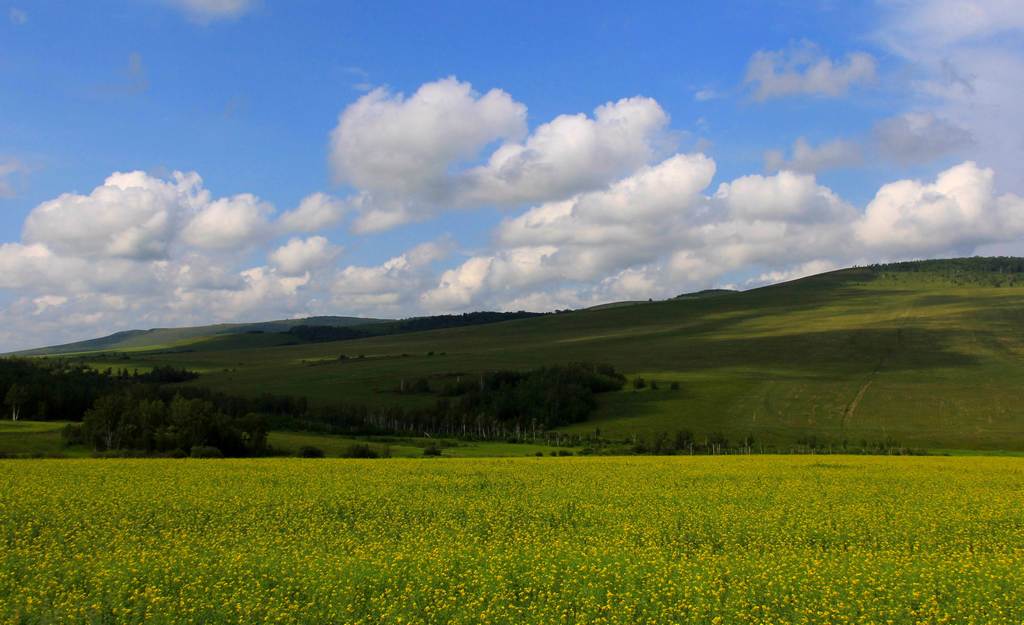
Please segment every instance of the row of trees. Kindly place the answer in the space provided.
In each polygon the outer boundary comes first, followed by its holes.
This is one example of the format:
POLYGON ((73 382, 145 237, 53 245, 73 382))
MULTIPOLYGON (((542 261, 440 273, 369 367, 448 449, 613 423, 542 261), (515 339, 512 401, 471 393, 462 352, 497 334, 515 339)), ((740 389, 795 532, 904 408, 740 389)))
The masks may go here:
POLYGON ((540 316, 545 313, 520 312, 473 312, 454 315, 440 315, 414 318, 355 326, 335 326, 301 325, 290 328, 287 333, 303 341, 314 342, 322 342, 348 340, 378 336, 400 334, 430 330, 480 325, 540 316))
POLYGON ((123 370, 115 372, 111 369, 102 371, 65 359, 29 359, 5 358, 0 360, 0 397, 12 419, 26 418, 39 420, 56 419, 80 420, 98 398, 120 387, 142 383, 160 384, 170 382, 179 382, 196 377, 194 373, 170 367, 160 367, 145 373, 123 370))
MULTIPOLYGON (((586 420, 597 405, 597 394, 621 389, 627 380, 610 365, 585 363, 573 363, 523 371, 494 371, 475 376, 467 376, 445 385, 433 406, 420 408, 382 407, 373 409, 356 405, 339 405, 309 409, 303 414, 277 412, 273 422, 277 426, 349 434, 379 434, 386 433, 460 437, 487 440, 535 440, 550 429, 586 420)), ((405 392, 432 392, 426 379, 410 383, 405 392)))

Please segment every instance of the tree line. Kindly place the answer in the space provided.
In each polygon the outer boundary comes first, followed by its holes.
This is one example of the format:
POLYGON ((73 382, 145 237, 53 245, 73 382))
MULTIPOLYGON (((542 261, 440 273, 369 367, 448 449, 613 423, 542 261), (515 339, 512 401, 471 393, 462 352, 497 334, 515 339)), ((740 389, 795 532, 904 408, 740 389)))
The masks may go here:
POLYGON ((325 342, 347 340, 468 326, 481 325, 540 316, 546 314, 521 311, 515 312, 495 312, 483 311, 451 315, 440 315, 414 318, 355 326, 299 325, 289 329, 287 333, 306 342, 325 342))

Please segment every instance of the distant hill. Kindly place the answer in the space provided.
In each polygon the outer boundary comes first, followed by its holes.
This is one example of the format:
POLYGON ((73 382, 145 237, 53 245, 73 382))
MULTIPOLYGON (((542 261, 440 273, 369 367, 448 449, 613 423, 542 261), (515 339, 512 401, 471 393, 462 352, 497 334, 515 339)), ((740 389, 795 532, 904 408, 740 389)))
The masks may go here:
POLYGON ((729 289, 707 289, 678 295, 673 298, 677 300, 684 299, 699 299, 729 295, 733 295, 739 293, 740 291, 729 289))
POLYGON ((186 345, 219 336, 265 333, 283 333, 296 326, 350 327, 382 323, 391 320, 368 318, 333 316, 317 316, 298 319, 277 320, 251 323, 230 323, 178 328, 157 328, 146 330, 136 330, 120 331, 105 337, 16 352, 17 355, 31 356, 81 353, 103 351, 130 351, 180 348, 186 345))

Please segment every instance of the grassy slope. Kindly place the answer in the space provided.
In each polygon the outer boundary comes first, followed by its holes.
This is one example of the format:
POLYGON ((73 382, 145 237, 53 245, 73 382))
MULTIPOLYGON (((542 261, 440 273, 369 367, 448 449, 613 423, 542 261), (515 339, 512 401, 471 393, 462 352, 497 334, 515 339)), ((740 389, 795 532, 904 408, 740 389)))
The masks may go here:
POLYGON ((268 342, 275 345, 296 342, 294 338, 274 335, 246 334, 252 332, 281 333, 296 325, 359 326, 387 321, 382 319, 331 316, 249 323, 237 323, 177 328, 158 328, 147 330, 130 330, 95 339, 23 351, 18 355, 44 355, 75 354, 102 351, 140 351, 177 348, 191 349, 210 341, 226 340, 232 346, 243 347, 249 342, 268 342), (260 338, 268 336, 276 338, 260 338))
POLYGON ((733 439, 750 434, 762 442, 785 443, 810 435, 833 440, 875 441, 890 437, 906 445, 936 448, 1024 449, 1024 414, 1017 408, 1024 381, 1024 287, 957 286, 943 277, 909 273, 880 276, 865 269, 851 269, 725 297, 698 298, 586 311, 490 325, 343 342, 173 354, 137 354, 128 366, 167 363, 206 371, 196 383, 235 393, 273 392, 308 396, 313 401, 411 405, 434 401, 431 396, 400 396, 393 391, 401 378, 473 374, 487 369, 531 367, 546 363, 582 360, 610 362, 624 372, 662 381, 662 390, 626 391, 605 397, 595 420, 572 429, 622 436, 688 428, 701 435, 720 430, 733 439), (336 360, 340 354, 366 354, 366 359, 336 360), (682 383, 679 391, 666 390, 670 380, 682 383))
POLYGON ((88 451, 83 448, 67 448, 62 445, 60 432, 67 422, 27 421, 18 421, 2 420, 0 424, 0 454, 5 455, 58 454, 70 456, 88 456, 88 451))
POLYGON ((268 442, 274 449, 293 454, 302 446, 312 446, 320 448, 328 457, 341 456, 351 444, 366 443, 379 451, 386 448, 391 457, 411 458, 424 456, 423 449, 434 442, 442 446, 442 455, 446 457, 506 457, 533 456, 539 452, 546 456, 557 450, 576 452, 580 448, 568 447, 555 447, 544 445, 506 443, 500 442, 470 442, 447 440, 436 441, 425 438, 399 438, 392 440, 385 437, 379 438, 359 439, 305 432, 275 432, 270 433, 268 442))

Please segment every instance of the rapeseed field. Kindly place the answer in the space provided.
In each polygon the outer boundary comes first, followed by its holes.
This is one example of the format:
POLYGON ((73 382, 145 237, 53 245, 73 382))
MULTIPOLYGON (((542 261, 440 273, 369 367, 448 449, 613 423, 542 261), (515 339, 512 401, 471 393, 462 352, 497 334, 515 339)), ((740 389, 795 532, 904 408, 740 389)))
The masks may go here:
POLYGON ((1024 624, 1024 462, 1015 458, 747 457, 443 459, 437 460, 48 460, 0 462, 0 623, 441 623, 490 624, 960 623, 1024 624))

